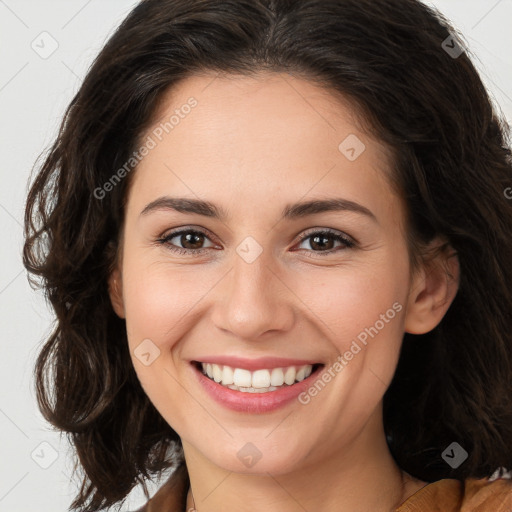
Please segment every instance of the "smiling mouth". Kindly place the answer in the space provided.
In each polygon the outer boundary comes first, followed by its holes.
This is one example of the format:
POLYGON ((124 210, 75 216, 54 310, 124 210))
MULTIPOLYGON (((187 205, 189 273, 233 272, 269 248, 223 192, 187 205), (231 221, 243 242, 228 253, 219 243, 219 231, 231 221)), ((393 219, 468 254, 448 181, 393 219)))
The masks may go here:
POLYGON ((276 391, 293 385, 306 379, 324 365, 320 363, 312 365, 290 366, 267 369, 259 369, 254 371, 250 371, 246 369, 211 363, 206 363, 195 361, 194 364, 196 368, 211 380, 224 387, 233 390, 251 393, 263 393, 276 391))

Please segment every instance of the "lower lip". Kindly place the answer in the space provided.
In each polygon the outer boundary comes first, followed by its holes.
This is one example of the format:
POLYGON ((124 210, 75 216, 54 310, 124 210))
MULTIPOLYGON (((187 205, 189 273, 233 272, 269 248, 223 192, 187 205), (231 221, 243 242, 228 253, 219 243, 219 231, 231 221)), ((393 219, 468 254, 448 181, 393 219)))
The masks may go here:
POLYGON ((223 386, 212 380, 205 375, 192 363, 193 369, 198 378, 200 383, 209 395, 216 401, 229 409, 240 412, 253 413, 259 413, 270 412, 283 407, 297 398, 300 394, 308 389, 312 382, 321 371, 324 365, 319 366, 312 374, 305 379, 290 386, 286 386, 277 390, 263 393, 254 393, 237 391, 223 386))

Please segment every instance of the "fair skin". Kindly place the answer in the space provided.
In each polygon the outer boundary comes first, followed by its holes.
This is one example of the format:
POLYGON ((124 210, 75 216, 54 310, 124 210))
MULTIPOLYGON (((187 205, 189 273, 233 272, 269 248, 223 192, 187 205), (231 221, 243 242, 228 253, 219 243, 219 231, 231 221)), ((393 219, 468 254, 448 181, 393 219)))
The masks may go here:
MULTIPOLYGON (((384 147, 357 126, 351 107, 310 82, 281 73, 250 77, 215 77, 214 73, 187 78, 167 94, 144 138, 193 95, 199 104, 143 158, 135 173, 128 196, 120 262, 109 280, 113 307, 126 322, 130 352, 139 380, 153 404, 182 440, 196 508, 200 512, 266 511, 270 512, 333 511, 389 512, 426 484, 407 475, 396 465, 386 443, 382 418, 382 399, 395 371, 404 332, 419 334, 431 331, 442 319, 458 290, 458 258, 445 260, 454 278, 448 280, 442 270, 422 268, 411 278, 404 234, 405 205, 395 194, 384 176, 391 163, 384 147), (278 409, 257 414, 232 410, 213 400, 198 383, 192 362, 206 355, 229 355, 252 359, 263 356, 298 358, 323 363, 322 372, 331 367, 364 329, 372 326, 396 302, 403 307, 307 405, 295 400, 278 409), (298 202, 339 197, 360 204, 372 212, 375 218, 355 211, 326 211, 289 219, 281 218, 284 206, 298 202), (227 211, 224 219, 160 208, 140 215, 145 206, 163 196, 206 200, 227 211), (299 241, 302 232, 314 233, 326 228, 356 239, 358 245, 350 248, 328 237, 326 249, 315 245, 312 237, 299 241), (207 232, 204 238, 187 246, 185 236, 176 236, 165 245, 155 241, 178 227, 207 232), (344 156, 337 147, 351 133, 367 147, 353 162, 344 156), (148 338, 161 354, 147 367, 133 354, 138 345, 148 338), (250 264, 235 249, 250 235, 263 250, 250 264), (262 454, 251 468, 243 464, 236 453, 249 442, 262 454), (171 246, 189 249, 187 254, 172 253, 171 246), (197 257, 192 254, 196 248, 206 248, 197 257)), ((193 505, 189 492, 187 509, 193 505)))

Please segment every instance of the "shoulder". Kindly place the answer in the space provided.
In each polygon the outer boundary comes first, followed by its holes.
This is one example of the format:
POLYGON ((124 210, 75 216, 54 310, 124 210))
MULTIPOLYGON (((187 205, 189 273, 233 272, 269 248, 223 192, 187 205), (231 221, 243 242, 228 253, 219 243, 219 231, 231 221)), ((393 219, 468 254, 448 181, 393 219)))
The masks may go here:
POLYGON ((463 481, 452 479, 445 479, 426 485, 410 497, 398 508, 395 512, 512 512, 512 474, 501 468, 489 478, 476 479, 471 477, 463 481))
POLYGON ((464 486, 464 494, 461 508, 461 512, 468 512, 479 511, 486 512, 487 510, 495 512, 512 512, 512 479, 508 476, 504 477, 500 476, 496 477, 494 476, 489 479, 466 479, 464 486))

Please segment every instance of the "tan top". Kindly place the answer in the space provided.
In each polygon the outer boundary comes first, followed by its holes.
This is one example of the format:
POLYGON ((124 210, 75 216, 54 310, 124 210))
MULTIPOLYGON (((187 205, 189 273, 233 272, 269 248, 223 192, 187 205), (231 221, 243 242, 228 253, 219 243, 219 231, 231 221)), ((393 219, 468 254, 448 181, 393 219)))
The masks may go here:
MULTIPOLYGON (((493 481, 486 478, 476 479, 469 478, 463 482, 453 479, 444 479, 428 484, 415 493, 397 508, 395 512, 512 512, 512 479, 499 478, 493 481)), ((185 464, 182 464, 173 475, 144 506, 136 512, 186 512, 186 499, 189 487, 189 481, 185 464)))
POLYGON ((500 478, 491 482, 488 478, 476 479, 469 478, 463 482, 453 479, 444 479, 428 484, 415 493, 396 509, 396 512, 512 512, 512 480, 500 478))

